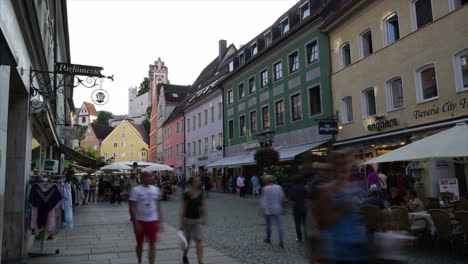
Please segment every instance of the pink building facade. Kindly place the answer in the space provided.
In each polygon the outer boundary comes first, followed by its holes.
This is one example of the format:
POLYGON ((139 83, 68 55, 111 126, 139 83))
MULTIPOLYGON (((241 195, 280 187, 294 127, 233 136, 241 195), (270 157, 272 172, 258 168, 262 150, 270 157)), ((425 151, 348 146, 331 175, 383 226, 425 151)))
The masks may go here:
POLYGON ((181 114, 175 116, 171 115, 172 118, 170 118, 164 123, 163 128, 163 146, 164 164, 173 167, 174 169, 173 173, 179 175, 184 173, 185 163, 185 132, 184 123, 185 121, 183 113, 179 113, 181 114))

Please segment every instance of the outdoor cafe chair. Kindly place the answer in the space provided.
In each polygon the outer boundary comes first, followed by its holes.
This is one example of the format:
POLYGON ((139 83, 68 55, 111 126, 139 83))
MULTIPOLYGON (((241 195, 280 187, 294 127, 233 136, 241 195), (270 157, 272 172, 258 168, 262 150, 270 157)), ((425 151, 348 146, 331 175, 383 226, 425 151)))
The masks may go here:
POLYGON ((436 241, 442 240, 442 239, 450 241, 451 249, 454 250, 454 246, 455 246, 454 242, 458 234, 454 233, 454 224, 451 222, 450 217, 450 213, 444 210, 438 209, 430 209, 429 212, 436 228, 436 241))
POLYGON ((438 198, 430 197, 425 197, 424 199, 423 197, 424 208, 429 209, 439 209, 440 207, 440 200, 438 198))
POLYGON ((378 206, 370 205, 364 205, 360 207, 361 216, 366 227, 368 231, 369 231, 373 232, 377 230, 379 221, 380 209, 378 206))
POLYGON ((461 211, 468 211, 468 200, 461 200, 457 201, 454 201, 453 204, 453 208, 454 212, 461 211))
POLYGON ((468 210, 463 210, 465 211, 456 211, 455 214, 456 217, 463 229, 464 235, 464 241, 465 247, 468 246, 468 210))
POLYGON ((392 206, 391 209, 392 218, 395 224, 395 230, 402 230, 406 231, 411 235, 421 234, 424 235, 428 232, 428 223, 425 218, 421 218, 409 219, 408 210, 406 207, 398 206, 392 206), (416 224, 416 222, 420 222, 425 223, 422 225, 416 224))

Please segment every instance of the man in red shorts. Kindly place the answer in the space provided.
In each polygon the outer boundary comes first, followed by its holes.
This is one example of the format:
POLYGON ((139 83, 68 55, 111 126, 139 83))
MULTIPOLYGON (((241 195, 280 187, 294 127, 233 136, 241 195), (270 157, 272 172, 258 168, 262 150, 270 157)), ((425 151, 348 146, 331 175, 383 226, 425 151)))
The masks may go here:
POLYGON ((150 244, 149 251, 149 263, 154 264, 156 254, 155 249, 156 237, 158 230, 159 222, 161 219, 161 213, 159 205, 160 195, 159 188, 152 185, 153 179, 151 172, 145 171, 142 176, 142 184, 133 188, 129 199, 130 201, 130 207, 129 207, 131 218, 133 221, 134 230, 137 242, 136 252, 138 259, 138 263, 142 264, 142 252, 144 239, 146 238, 150 244))

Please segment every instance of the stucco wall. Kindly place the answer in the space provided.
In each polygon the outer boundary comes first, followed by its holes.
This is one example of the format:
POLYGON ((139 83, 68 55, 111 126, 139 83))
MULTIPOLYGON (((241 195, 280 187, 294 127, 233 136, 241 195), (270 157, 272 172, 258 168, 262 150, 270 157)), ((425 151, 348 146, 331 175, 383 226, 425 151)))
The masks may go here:
POLYGON ((184 167, 184 157, 181 156, 182 150, 184 150, 184 141, 185 137, 184 133, 185 129, 184 122, 184 116, 182 115, 163 127, 163 132, 170 128, 172 131, 172 135, 164 139, 163 146, 163 150, 169 150, 172 146, 172 156, 164 158, 164 164, 170 166, 174 167, 174 173, 184 173, 183 169, 184 167), (177 153, 177 144, 179 149, 179 153, 177 153))
POLYGON ((127 121, 123 121, 104 139, 101 145, 101 156, 105 157, 106 160, 112 157, 114 152, 116 153, 115 162, 133 160, 148 161, 148 145, 139 138, 127 121), (125 132, 125 137, 120 136, 122 132, 125 132), (117 143, 117 147, 114 149, 114 143, 117 143), (131 152, 133 152, 135 156, 131 157, 131 152), (146 152, 146 154, 142 155, 142 152, 146 152), (124 143, 124 146, 122 147, 121 143, 124 143))

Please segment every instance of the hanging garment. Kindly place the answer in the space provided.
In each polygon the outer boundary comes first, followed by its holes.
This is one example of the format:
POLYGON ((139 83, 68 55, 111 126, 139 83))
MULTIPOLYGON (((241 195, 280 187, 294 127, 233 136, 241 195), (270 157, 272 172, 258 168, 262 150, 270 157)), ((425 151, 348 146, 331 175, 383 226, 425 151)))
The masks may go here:
MULTIPOLYGON (((31 209, 31 207, 28 201, 29 201, 29 197, 31 189, 31 184, 28 184, 26 188, 26 192, 25 207, 25 223, 29 223, 30 223, 31 209)), ((31 225, 27 224, 26 227, 28 229, 31 227, 29 226, 31 225)))
POLYGON ((57 185, 56 184, 48 185, 43 185, 43 189, 39 184, 34 184, 31 189, 29 201, 32 206, 37 209, 36 222, 38 230, 39 229, 45 228, 49 220, 50 221, 54 221, 55 214, 49 217, 49 214, 57 205, 61 200, 62 196, 57 185), (52 217, 52 219, 49 218, 52 217))
POLYGON ((71 187, 69 183, 65 183, 64 186, 63 198, 62 203, 64 215, 64 219, 63 226, 65 228, 72 228, 73 226, 73 209, 72 196, 72 192, 71 187))

